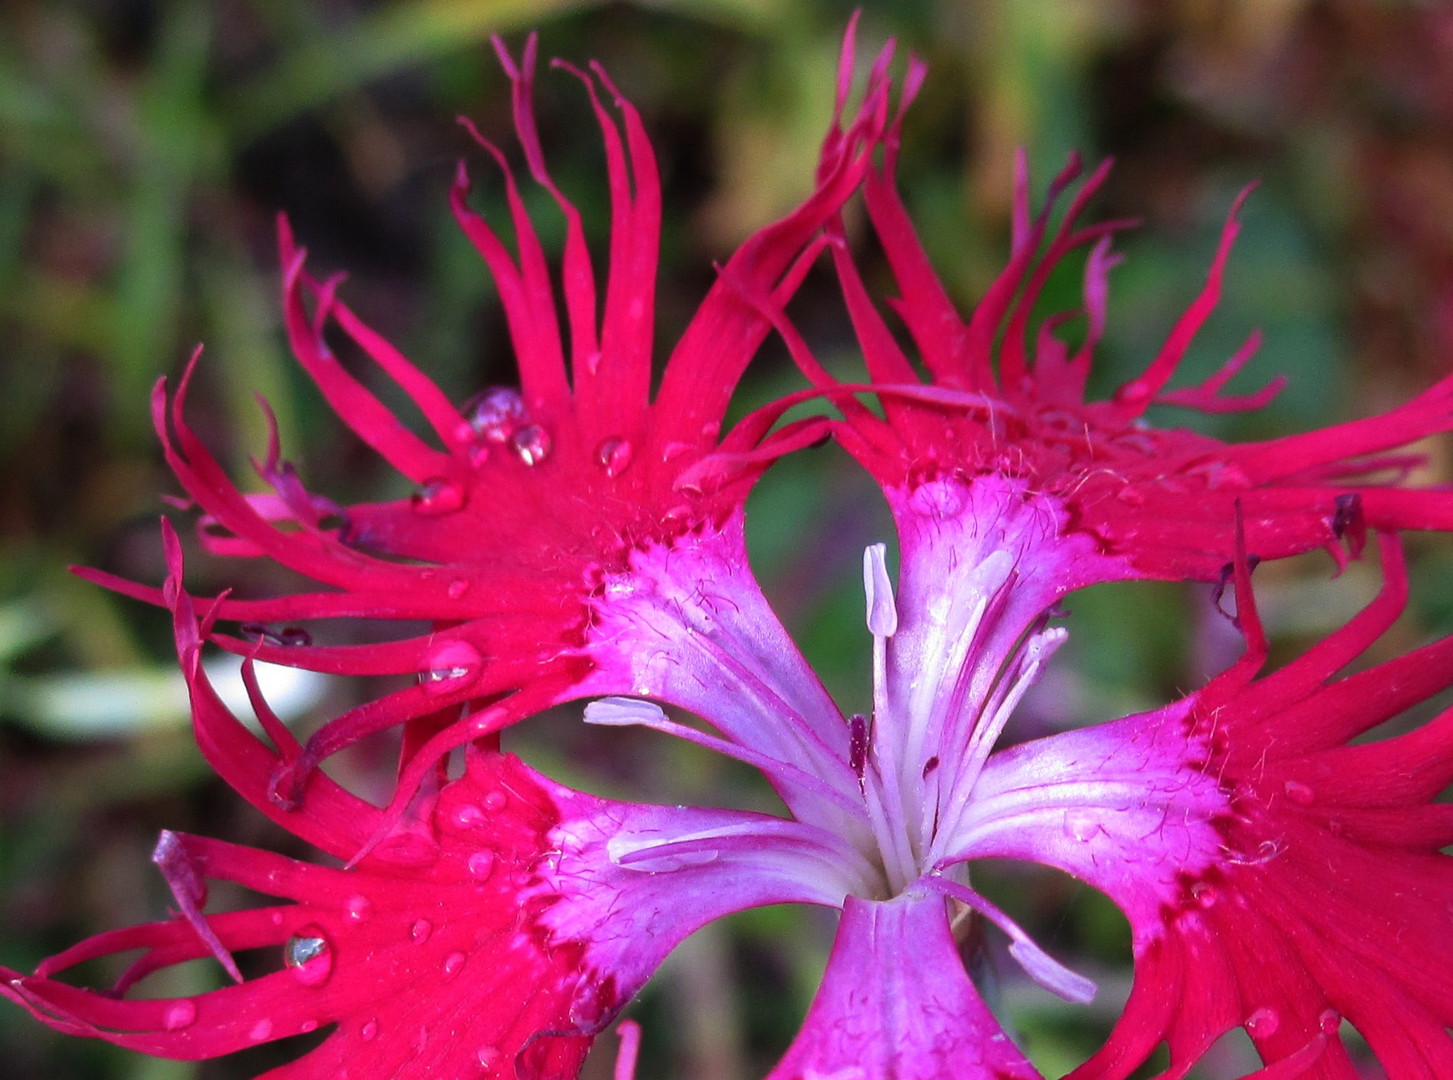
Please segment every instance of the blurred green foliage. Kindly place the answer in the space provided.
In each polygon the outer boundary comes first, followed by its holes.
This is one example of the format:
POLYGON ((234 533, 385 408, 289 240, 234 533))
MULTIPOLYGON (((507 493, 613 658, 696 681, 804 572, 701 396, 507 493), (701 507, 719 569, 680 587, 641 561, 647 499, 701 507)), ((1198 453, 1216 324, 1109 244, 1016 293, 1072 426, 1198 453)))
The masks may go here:
MULTIPOLYGON (((638 5, 536 0, 12 0, 0 10, 0 928, 0 960, 22 969, 90 932, 160 916, 167 900, 146 859, 159 827, 193 830, 296 851, 210 779, 191 746, 162 617, 68 577, 73 561, 154 583, 163 576, 154 524, 169 482, 148 425, 148 388, 206 343, 193 417, 239 477, 264 436, 254 393, 267 397, 311 486, 343 500, 396 491, 396 482, 333 422, 286 355, 278 323, 272 218, 288 212, 320 271, 349 270, 348 301, 459 399, 510 377, 511 356, 489 281, 448 218, 444 192, 457 157, 473 161, 486 212, 502 206, 499 186, 452 118, 464 113, 512 152, 506 86, 486 39, 540 29, 544 54, 601 61, 644 113, 661 159, 667 195, 659 308, 664 346, 710 284, 711 263, 806 192, 832 98, 834 63, 851 4, 812 0, 664 0, 638 5)), ((1267 337, 1247 387, 1284 371, 1292 386, 1268 411, 1213 425, 1238 438, 1312 425, 1395 402, 1446 370, 1453 324, 1453 18, 1445 6, 1393 3, 915 0, 865 11, 861 55, 894 34, 930 62, 931 76, 907 126, 901 178, 924 238, 952 293, 969 306, 1004 261, 1013 148, 1027 147, 1039 189, 1071 149, 1120 159, 1095 212, 1145 220, 1124 239, 1096 385, 1106 389, 1143 366, 1199 284, 1234 192, 1258 177, 1220 310, 1190 358, 1187 379, 1209 372, 1257 326, 1267 337)), ((817 982, 832 924, 818 913, 776 909, 742 914, 687 946, 636 1008, 649 1036, 642 1076, 755 1077, 788 1042, 817 982)), ((774 599, 839 698, 850 706, 867 692, 856 560, 889 524, 876 495, 833 449, 792 460, 767 478, 751 505, 753 555, 774 599)), ((1235 651, 1202 592, 1093 590, 1074 600, 1072 647, 1023 711, 1018 738, 1143 707, 1202 680, 1235 651)), ((1036 1059, 1054 1076, 1097 1046, 1127 988, 1125 924, 1107 903, 1064 880, 1009 868, 991 875, 991 892, 1047 944, 1103 977, 1105 1003, 1077 1012, 1005 979, 1001 1003, 1036 1059)), ((766 798, 737 767, 665 739, 624 739, 554 717, 529 753, 563 778, 628 793, 732 803, 766 798)), ((191 1064, 156 1062, 54 1035, 8 1007, 0 1010, 0 1058, 16 1076, 174 1080, 251 1076, 274 1059, 191 1064)), ((595 124, 571 79, 541 73, 538 110, 550 166, 599 239, 607 217, 595 124)), ((1315 635, 1376 585, 1366 573, 1325 603, 1325 561, 1258 575, 1285 634, 1315 635)), ((830 366, 855 363, 828 274, 811 277, 793 313, 830 366)), ((1419 604, 1402 644, 1453 623, 1445 588, 1419 604)), ((769 345, 746 397, 796 385, 780 348, 769 345)), ((1237 1076, 1247 1068, 1247 1046, 1231 1046, 1202 1076, 1237 1076)), ((1074 306, 1079 281, 1061 274, 1046 303, 1074 306)), ((198 566, 199 589, 236 579, 237 569, 198 566)), ((559 218, 533 193, 543 236, 558 243, 559 218)), ((342 686, 322 708, 343 708, 362 691, 342 686)), ((388 759, 381 750, 354 763, 360 775, 388 759)), ((1447 552, 1428 570, 1436 582, 1450 578, 1447 552)))

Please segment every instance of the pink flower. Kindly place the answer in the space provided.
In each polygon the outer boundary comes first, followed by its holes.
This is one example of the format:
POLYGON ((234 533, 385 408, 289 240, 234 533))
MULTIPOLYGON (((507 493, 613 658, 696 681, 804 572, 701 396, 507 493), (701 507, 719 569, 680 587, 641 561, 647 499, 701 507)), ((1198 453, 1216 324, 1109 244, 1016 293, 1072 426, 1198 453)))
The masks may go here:
POLYGON ((206 838, 164 833, 153 857, 175 893, 177 912, 171 920, 102 934, 48 960, 30 977, 0 967, 0 993, 64 1032, 102 1038, 147 1053, 183 1059, 211 1057, 336 1024, 335 1031, 286 1075, 316 1077, 573 1076, 592 1039, 680 940, 714 918, 742 908, 786 901, 836 904, 850 887, 855 854, 798 822, 745 813, 614 803, 560 787, 484 741, 469 748, 464 775, 450 781, 437 772, 416 794, 401 825, 315 771, 307 781, 303 812, 283 810, 269 794, 277 764, 298 746, 262 700, 248 660, 244 669, 254 709, 278 750, 269 749, 224 707, 199 662, 211 615, 199 622, 192 599, 180 588, 181 548, 169 528, 165 535, 172 576, 166 588, 200 748, 219 774, 255 807, 348 868, 332 869, 206 838), (129 999, 123 995, 152 971, 211 955, 236 984, 189 999, 129 999), (53 977, 83 961, 136 949, 147 950, 108 992, 78 989, 53 977), (231 881, 284 903, 205 917, 207 880, 231 881), (243 971, 235 952, 272 949, 273 963, 243 971), (814 878, 791 872, 799 864, 831 867, 814 878), (703 839, 718 835, 713 855, 702 859, 703 839), (768 846, 739 840, 753 835, 771 838, 768 846), (697 839, 663 844, 665 833, 697 839))
MULTIPOLYGON (((650 302, 658 218, 654 164, 634 110, 617 98, 623 133, 582 72, 605 137, 615 223, 602 324, 579 220, 546 174, 529 106, 534 40, 518 68, 501 48, 527 164, 567 215, 563 278, 569 365, 543 256, 512 185, 514 259, 454 189, 455 212, 498 279, 521 364, 522 391, 492 390, 462 412, 304 270, 284 228, 285 310, 295 352, 343 418, 419 488, 412 500, 343 508, 307 491, 273 445, 259 467, 274 494, 242 496, 184 420, 185 385, 153 405, 170 464, 204 513, 203 542, 220 554, 269 557, 319 582, 319 590, 270 600, 194 599, 183 589, 180 544, 167 529, 168 583, 160 591, 107 582, 170 608, 203 754, 254 807, 346 865, 333 870, 195 837, 164 833, 155 857, 178 902, 172 920, 92 938, 26 976, 0 971, 0 992, 56 1027, 171 1056, 196 1058, 334 1024, 327 1041, 278 1076, 572 1076, 586 1048, 680 940, 710 919, 755 905, 799 901, 843 911, 819 997, 771 1080, 982 1080, 1039 1076, 977 993, 955 946, 949 914, 966 910, 1001 929, 1028 977, 1074 1003, 1096 993, 972 886, 976 859, 1030 859, 1069 872, 1111 896, 1131 920, 1137 981, 1123 1020, 1075 1080, 1128 1078, 1164 1039, 1178 1077, 1222 1034, 1244 1026, 1268 1064, 1261 1077, 1352 1078, 1338 1026, 1355 1025, 1396 1080, 1449 1072, 1453 958, 1441 934, 1453 899, 1441 792, 1453 775, 1449 715, 1376 743, 1350 742, 1453 683, 1453 639, 1341 680, 1336 678, 1400 613, 1408 590, 1394 529, 1449 527, 1451 496, 1375 482, 1408 460, 1388 452, 1449 425, 1452 378, 1388 415, 1306 435, 1241 446, 1139 423, 1152 399, 1215 410, 1263 401, 1220 397, 1222 377, 1186 392, 1162 390, 1214 301, 1233 228, 1229 226, 1208 285, 1145 374, 1105 403, 1082 400, 1090 352, 1103 320, 1110 226, 1076 227, 1089 183, 1042 255, 1048 211, 1031 221, 1021 179, 1011 265, 966 324, 952 310, 925 262, 891 183, 893 153, 884 50, 857 115, 843 131, 852 32, 816 193, 733 256, 649 395, 650 302), (873 646, 871 715, 843 716, 776 618, 747 566, 742 521, 745 492, 769 462, 831 431, 886 488, 903 552, 895 586, 883 543, 864 552, 865 622, 873 646), (1093 582, 1151 577, 1232 581, 1247 654, 1209 685, 1160 710, 995 750, 1016 706, 1067 635, 1054 621, 1060 597, 1093 582), (787 816, 609 801, 563 788, 498 750, 496 733, 548 706, 584 698, 586 723, 643 726, 702 744, 758 767, 782 797, 787 816), (1300 659, 1270 674, 1250 582, 1254 560, 1361 542, 1375 527, 1387 585, 1366 611, 1300 659), (345 714, 300 746, 248 680, 263 741, 221 705, 199 662, 206 641, 254 657, 340 674, 416 674, 418 683, 345 714), (789 296, 822 248, 832 248, 882 417, 825 374, 782 313, 789 296), (931 379, 919 380, 864 291, 835 218, 859 184, 906 299, 899 304, 931 379), (1028 311, 1050 266, 1086 243, 1089 344, 1071 357, 1046 323, 1027 361, 1028 311), (405 740, 396 797, 382 810, 343 792, 316 765, 358 737, 402 724, 405 740), (721 430, 727 400, 752 351, 775 325, 815 385, 721 430), (419 405, 440 446, 413 435, 331 357, 322 339, 331 318, 419 405), (265 625, 341 616, 431 621, 431 633, 376 646, 322 647, 265 625), (211 955, 235 984, 194 998, 152 1001, 126 995, 151 970, 211 955), (81 991, 53 977, 81 960, 136 948, 148 950, 112 992, 81 991), (208 880, 230 880, 287 902, 250 911, 205 915, 208 880), (778 424, 788 406, 821 396, 843 416, 778 424), (677 722, 663 705, 696 713, 709 731, 677 722), (442 763, 463 745, 467 766, 452 778, 442 763), (234 954, 273 949, 271 965, 234 954), (887 133, 885 169, 870 155, 887 133)), ((905 102, 924 74, 910 61, 905 102)))
MULTIPOLYGON (((154 856, 178 902, 173 920, 98 936, 45 963, 33 977, 0 968, 0 992, 55 1027, 171 1057, 206 1057, 336 1023, 336 1031, 290 1075, 465 1075, 572 1075, 590 1041, 678 941, 706 922, 743 907, 787 901, 831 904, 872 887, 873 869, 858 851, 821 826, 857 788, 847 761, 848 729, 768 608, 747 566, 741 512, 750 484, 777 455, 826 437, 824 419, 776 424, 791 402, 769 405, 722 431, 726 406, 741 372, 771 328, 762 307, 785 302, 820 249, 820 230, 859 186, 887 115, 889 49, 879 59, 850 132, 800 208, 748 240, 725 265, 652 390, 652 308, 660 211, 655 161, 638 116, 598 67, 579 77, 601 125, 613 208, 609 275, 601 308, 579 217, 546 174, 530 104, 535 38, 520 63, 496 46, 514 87, 514 118, 529 169, 567 216, 563 311, 513 178, 504 170, 518 252, 512 257, 468 203, 463 170, 451 195, 456 216, 495 276, 520 361, 521 390, 492 389, 462 411, 336 297, 337 282, 311 279, 286 224, 281 228, 285 322, 295 353, 342 419, 418 488, 409 500, 345 508, 308 491, 274 440, 257 468, 273 493, 242 495, 186 421, 185 399, 195 357, 171 401, 160 383, 152 409, 169 464, 202 514, 201 541, 215 555, 268 558, 319 583, 317 590, 261 600, 195 599, 183 590, 180 544, 167 528, 169 582, 159 590, 88 572, 116 590, 171 608, 199 746, 219 774, 260 811, 348 867, 324 869, 202 838, 165 833, 154 856), (771 772, 800 821, 736 812, 612 803, 562 788, 498 752, 495 732, 556 702, 631 691, 694 708, 759 760, 804 759, 771 772), (262 741, 223 707, 199 663, 204 641, 256 658, 341 675, 417 675, 417 683, 341 715, 301 746, 250 685, 262 741), (405 729, 397 797, 382 811, 340 789, 316 766, 359 738, 396 725, 405 729), (406 429, 329 351, 322 331, 331 319, 407 393, 432 427, 437 446, 406 429), (155 1001, 125 996, 150 971, 210 954, 236 984, 195 998, 155 1001), (433 623, 431 632, 375 646, 323 646, 287 623, 351 616, 433 623), (53 977, 82 960, 138 947, 148 952, 111 991, 80 990, 53 977), (208 879, 233 881, 288 902, 252 911, 204 915, 208 879), (233 958, 236 951, 274 949, 272 970, 233 958), (470 747, 466 774, 446 776, 448 750, 470 747), (600 85, 613 96, 618 119, 598 99, 600 85)), ((671 722, 631 701, 626 722, 671 722)), ((608 701, 592 717, 614 723, 608 701)))
MULTIPOLYGON (((1453 864, 1443 852, 1453 835, 1453 815, 1439 797, 1453 779, 1453 709, 1407 731, 1389 721, 1453 684, 1453 639, 1447 638, 1377 666, 1337 677, 1395 622, 1406 604, 1408 585, 1397 541, 1381 533, 1385 583, 1382 593, 1346 626, 1280 670, 1262 675, 1267 652, 1243 561, 1236 586, 1248 651, 1236 665, 1195 694, 1155 713, 1016 748, 997 759, 1004 776, 1062 767, 1065 786, 1093 778, 1083 763, 1100 746, 1125 765, 1140 757, 1141 805, 1107 816, 1092 838, 1058 837, 1036 852, 1033 826, 1008 841, 1003 851, 1057 864, 1107 892, 1129 916, 1135 941, 1136 982, 1125 1013, 1105 1047, 1072 1075, 1077 1079, 1126 1076, 1163 1038, 1171 1049, 1172 1075, 1195 1061, 1222 1032, 1242 1025, 1266 1061, 1284 1063, 1285 1075, 1334 1078, 1358 1076, 1337 1034, 1344 1020, 1360 1031, 1390 1078, 1445 1076, 1452 1070, 1453 944, 1446 932, 1453 891, 1453 864), (1149 842, 1106 823, 1159 814, 1162 822, 1149 842)), ((1096 783, 1115 767, 1093 769, 1096 783)))
MULTIPOLYGON (((418 675, 418 684, 338 717, 282 762, 271 784, 276 804, 294 808, 319 761, 372 732, 408 723, 408 754, 436 735, 400 789, 408 793, 443 753, 564 700, 630 690, 643 678, 635 670, 661 633, 655 626, 599 628, 621 593, 644 587, 632 569, 690 551, 727 566, 745 563, 741 511, 751 484, 777 456, 826 437, 821 417, 773 427, 792 401, 765 406, 723 433, 724 414, 736 382, 771 327, 761 308, 786 302, 819 249, 821 229, 860 184, 888 113, 887 52, 878 60, 860 112, 800 209, 749 239, 730 259, 667 361, 658 391, 651 396, 653 303, 660 210, 656 163, 637 114, 597 66, 592 77, 562 63, 584 86, 604 134, 612 207, 610 270, 597 326, 598 292, 579 216, 548 176, 530 108, 537 42, 530 37, 521 65, 495 46, 513 84, 514 119, 529 169, 562 209, 568 224, 561 279, 566 310, 557 311, 547 262, 501 153, 475 133, 503 170, 519 252, 513 259, 486 222, 466 205, 470 184, 462 166, 450 196, 455 216, 488 265, 503 300, 520 368, 521 388, 488 390, 462 410, 335 296, 339 279, 314 281, 285 221, 281 226, 285 322, 294 353, 337 412, 368 444, 418 487, 411 499, 345 508, 309 492, 274 440, 257 468, 274 493, 243 496, 188 424, 184 407, 194 358, 169 404, 164 381, 153 394, 153 417, 171 468, 204 515, 200 539, 216 555, 269 558, 319 583, 319 590, 263 600, 222 599, 212 615, 241 624, 237 634, 215 633, 212 640, 240 654, 338 675, 418 675), (331 354, 322 334, 330 319, 408 394, 433 429, 437 447, 409 430, 331 354), (285 640, 267 625, 352 616, 435 623, 428 634, 364 647, 316 647, 302 635, 285 640), (620 124, 599 101, 596 79, 614 96, 620 124), (439 720, 469 703, 467 723, 439 720)), ((139 598, 160 602, 160 592, 96 573, 91 578, 139 598)), ((758 610, 743 610, 742 625, 756 627, 758 610)))
POLYGON ((1113 234, 1126 222, 1080 223, 1081 214, 1109 171, 1106 161, 1075 192, 1057 227, 1050 216, 1082 172, 1076 157, 1053 179, 1044 208, 1032 215, 1024 156, 1017 159, 1011 260, 966 319, 958 314, 930 266, 894 183, 894 167, 904 112, 922 79, 915 67, 885 139, 885 162, 871 171, 864 186, 868 216, 894 275, 899 295, 888 303, 909 332, 926 380, 890 332, 839 236, 832 252, 871 381, 884 409, 881 418, 844 393, 779 314, 776 318, 805 374, 844 411, 835 435, 884 487, 902 529, 904 518, 953 514, 974 488, 998 487, 1057 520, 1050 532, 1081 534, 1083 551, 1060 556, 1073 565, 1064 587, 1125 578, 1226 580, 1233 546, 1232 506, 1239 503, 1250 550, 1264 560, 1327 546, 1341 564, 1344 544, 1356 555, 1365 528, 1446 529, 1453 525, 1453 492, 1409 491, 1399 483, 1422 459, 1404 449, 1430 434, 1453 429, 1453 375, 1388 413, 1313 432, 1233 445, 1188 430, 1152 428, 1143 417, 1152 404, 1208 413, 1255 410, 1271 400, 1285 381, 1278 378, 1254 394, 1226 395, 1222 390, 1255 354, 1257 333, 1214 376, 1198 386, 1167 389, 1190 344, 1216 305, 1247 188, 1233 206, 1204 286, 1143 372, 1104 401, 1086 401, 1086 383, 1105 321, 1113 234), (1050 274, 1071 252, 1088 247, 1081 307, 1033 323, 1033 309, 1050 274), (1084 342, 1073 352, 1056 334, 1066 324, 1083 316, 1084 342))

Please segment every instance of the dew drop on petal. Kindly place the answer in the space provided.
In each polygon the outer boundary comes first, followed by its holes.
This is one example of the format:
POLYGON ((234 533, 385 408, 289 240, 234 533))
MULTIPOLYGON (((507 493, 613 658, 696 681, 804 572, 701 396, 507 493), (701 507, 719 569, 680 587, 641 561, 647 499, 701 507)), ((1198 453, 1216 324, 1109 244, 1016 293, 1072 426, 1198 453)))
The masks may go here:
POLYGON ((355 894, 345 900, 344 908, 347 918, 354 922, 363 922, 371 916, 373 908, 372 903, 367 896, 360 894, 355 894))
POLYGON ((468 455, 468 462, 471 467, 477 470, 483 467, 490 460, 490 452, 487 445, 481 444, 470 448, 468 455))
POLYGON ((429 652, 425 659, 430 668, 420 675, 420 682, 427 693, 441 695, 454 692, 477 678, 482 664, 482 659, 478 651, 466 641, 455 640, 442 643, 429 652))
POLYGON ((466 868, 471 877, 479 881, 487 880, 493 869, 495 860, 493 853, 487 850, 481 850, 473 853, 466 859, 466 868))
POLYGON ((450 819, 455 826, 462 829, 468 829, 481 826, 488 820, 480 807, 472 803, 461 803, 450 812, 450 819))
POLYGON ((289 938, 284 948, 284 963, 298 981, 307 986, 319 986, 328 979, 332 969, 332 951, 326 938, 315 932, 304 932, 289 938))
POLYGON ((525 465, 530 466, 538 465, 549 456, 553 445, 549 433, 538 424, 529 424, 515 432, 511 441, 516 454, 525 465))
POLYGON ((1063 825, 1066 835, 1081 843, 1090 842, 1101 830, 1100 817, 1092 811, 1079 810, 1065 812, 1063 825))
POLYGON ((596 451, 597 462, 609 477, 613 478, 622 474, 629 466, 633 458, 633 448, 630 442, 623 438, 616 437, 606 439, 599 444, 596 451))
POLYGON ((1215 887, 1204 882, 1198 882, 1191 887, 1191 896, 1202 909, 1210 909, 1217 901, 1219 894, 1215 887))
POLYGON ((603 1026, 610 1009, 610 1002, 602 995, 599 985, 586 981, 578 985, 569 1012, 571 1023, 584 1032, 594 1033, 603 1026))
POLYGON ((195 1004, 189 1000, 180 1000, 171 1004, 166 1010, 163 1016, 163 1028, 168 1031, 177 1031, 187 1028, 196 1021, 197 1011, 195 1004))
POLYGON ((487 793, 482 800, 484 808, 492 812, 496 812, 504 808, 507 803, 507 796, 502 792, 495 790, 487 793))
POLYGON ((476 1053, 476 1059, 481 1066, 487 1069, 495 1069, 503 1059, 503 1055, 499 1048, 491 1044, 486 1044, 479 1047, 476 1053))
POLYGON ((446 590, 446 594, 450 600, 457 600, 461 598, 468 592, 470 585, 469 581, 465 579, 457 579, 450 582, 446 590))
POLYGON ((1254 1038, 1263 1039, 1272 1036, 1279 1028, 1280 1018, 1276 1011, 1268 1007, 1260 1007, 1248 1016, 1245 1022, 1245 1028, 1254 1038))
POLYGON ((522 399, 517 391, 504 387, 497 387, 486 392, 477 401, 469 418, 469 425, 479 437, 491 442, 502 443, 508 440, 518 426, 525 420, 526 410, 522 399))
POLYGON ((299 1033, 306 1034, 315 1031, 319 1026, 319 1021, 310 1019, 302 1022, 299 1026, 299 1033))
POLYGON ((1336 1032, 1340 1026, 1342 1018, 1337 1010, 1329 1008, 1322 1011, 1318 1019, 1319 1027, 1324 1033, 1331 1034, 1336 1032))
POLYGON ((364 1024, 360 1030, 360 1039, 365 1042, 372 1042, 377 1038, 379 1029, 378 1023, 375 1019, 371 1019, 364 1024))
POLYGON ((409 932, 411 941, 417 944, 423 944, 429 939, 433 928, 429 920, 420 918, 413 922, 409 932))
POLYGON ((465 489, 454 481, 438 478, 427 482, 412 497, 412 506, 418 513, 431 516, 443 515, 458 511, 464 506, 466 499, 465 489))
POLYGON ((264 1018, 255 1023, 249 1032, 249 1036, 252 1040, 260 1042, 269 1039, 273 1032, 274 1027, 273 1023, 270 1019, 264 1018))
POLYGON ((1309 805, 1315 801, 1315 792, 1311 787, 1304 783, 1294 780, 1287 780, 1284 785, 1285 794, 1290 801, 1304 806, 1309 805))
POLYGON ((464 965, 466 958, 465 953, 456 951, 449 954, 444 960, 442 966, 442 971, 445 978, 450 979, 457 975, 464 965))

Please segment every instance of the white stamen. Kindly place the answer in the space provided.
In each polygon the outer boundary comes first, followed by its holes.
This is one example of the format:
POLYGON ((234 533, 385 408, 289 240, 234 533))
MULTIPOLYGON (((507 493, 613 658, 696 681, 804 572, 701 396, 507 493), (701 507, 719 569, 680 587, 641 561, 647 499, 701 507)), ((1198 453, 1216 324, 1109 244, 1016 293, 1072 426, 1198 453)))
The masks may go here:
POLYGON ((587 704, 584 711, 584 722, 600 726, 642 726, 655 728, 668 721, 664 712, 655 702, 627 697, 608 697, 587 704))
POLYGON ((877 638, 891 637, 897 630, 898 618, 892 584, 886 566, 886 546, 883 542, 867 546, 864 553, 864 582, 867 609, 866 618, 869 631, 877 638))
POLYGON ((1068 1001, 1082 1004, 1089 1003, 1096 995, 1097 987, 1094 981, 1071 970, 1045 953, 1013 919, 995 905, 969 887, 950 880, 936 872, 921 877, 919 884, 958 900, 991 921, 1012 939, 1009 951, 1031 978, 1049 991, 1068 1001))

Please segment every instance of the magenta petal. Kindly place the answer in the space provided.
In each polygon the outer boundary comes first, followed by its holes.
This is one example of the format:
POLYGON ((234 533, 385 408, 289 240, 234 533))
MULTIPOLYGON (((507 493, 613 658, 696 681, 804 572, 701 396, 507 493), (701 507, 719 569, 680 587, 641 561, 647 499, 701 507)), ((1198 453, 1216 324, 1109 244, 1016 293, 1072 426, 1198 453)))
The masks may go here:
MULTIPOLYGON (((1404 475, 1386 473, 1374 459, 1453 427, 1453 382, 1446 378, 1397 409, 1334 427, 1255 443, 1227 443, 1185 430, 1150 428, 1141 416, 1155 400, 1211 413, 1260 408, 1281 388, 1277 378, 1252 393, 1221 392, 1254 350, 1255 338, 1199 387, 1167 388, 1220 295, 1243 196, 1234 202, 1204 287, 1141 373, 1107 401, 1087 400, 1085 392, 1096 343, 1104 331, 1108 269, 1117 261, 1107 242, 1120 222, 1079 226, 1076 221, 1105 172, 1101 167, 1077 190, 1057 229, 1049 229, 1050 209, 1080 173, 1075 157, 1051 186, 1046 207, 1031 217, 1022 158, 1017 169, 1014 242, 1009 263, 966 317, 958 314, 932 269, 895 184, 891 149, 864 183, 868 218, 895 277, 898 298, 874 301, 842 243, 833 252, 848 312, 883 406, 881 417, 864 409, 845 410, 834 434, 889 491, 912 489, 945 477, 997 476, 1054 499, 1077 532, 1094 539, 1102 553, 1123 558, 1123 577, 1215 580, 1234 552, 1233 506, 1240 501, 1250 550, 1264 558, 1279 558, 1326 546, 1340 559, 1345 525, 1338 500, 1360 494, 1367 522, 1375 527, 1448 529, 1453 521, 1453 494, 1441 487, 1407 488, 1404 475), (1082 311, 1051 312, 1040 319, 1035 301, 1049 273, 1076 248, 1090 247, 1082 311), (917 380, 914 359, 927 371, 925 390, 974 394, 961 404, 904 393, 904 383, 917 380), (894 308, 918 354, 905 357, 878 309, 894 308), (1089 324, 1074 355, 1059 333, 1083 313, 1089 324)), ((792 351, 807 378, 821 384, 823 370, 799 348, 792 351)))
POLYGON ((767 1080, 881 1080, 1040 1080, 1040 1075, 1012 1043, 970 982, 953 940, 943 896, 908 893, 888 902, 874 902, 851 898, 847 901, 822 985, 797 1039, 767 1080))
MULTIPOLYGON (((774 816, 737 811, 616 803, 557 787, 552 792, 562 819, 550 835, 551 853, 544 861, 536 894, 551 901, 539 919, 555 941, 583 948, 580 962, 589 983, 608 987, 621 1002, 635 994, 675 946, 702 926, 725 915, 757 906, 793 902, 838 907, 849 893, 882 889, 875 867, 833 832, 774 816)), ((608 1020, 611 1014, 602 1010, 595 1017, 576 1016, 583 1026, 608 1020)))
POLYGON ((609 984, 592 982, 580 962, 582 943, 551 936, 538 919, 551 902, 541 891, 540 866, 557 813, 550 795, 518 761, 501 755, 475 753, 464 776, 449 784, 420 826, 434 842, 434 856, 408 867, 371 855, 350 871, 305 864, 276 855, 196 837, 176 837, 191 878, 230 881, 285 902, 259 908, 206 916, 207 936, 185 917, 102 935, 46 962, 33 977, 0 970, 0 992, 59 1030, 96 1037, 162 1057, 204 1058, 335 1025, 328 1038, 282 1073, 294 1080, 333 1080, 346 1072, 354 1080, 406 1080, 448 1076, 515 1077, 517 1064, 551 1076, 574 1075, 594 1031, 574 1019, 579 1002, 609 1000, 609 984), (190 998, 154 1000, 70 986, 55 975, 89 958, 140 948, 147 950, 118 988, 127 991, 152 971, 216 954, 210 936, 235 955, 269 949, 274 970, 259 974, 256 954, 241 962, 247 981, 190 998))
POLYGON ((796 818, 866 840, 867 828, 860 807, 858 784, 849 767, 848 724, 764 598, 748 564, 742 513, 736 512, 717 528, 705 528, 670 545, 643 545, 631 554, 629 568, 606 576, 597 594, 586 650, 599 666, 581 687, 583 693, 648 697, 688 709, 710 722, 726 740, 784 763, 813 782, 803 783, 787 770, 767 774, 796 818))

